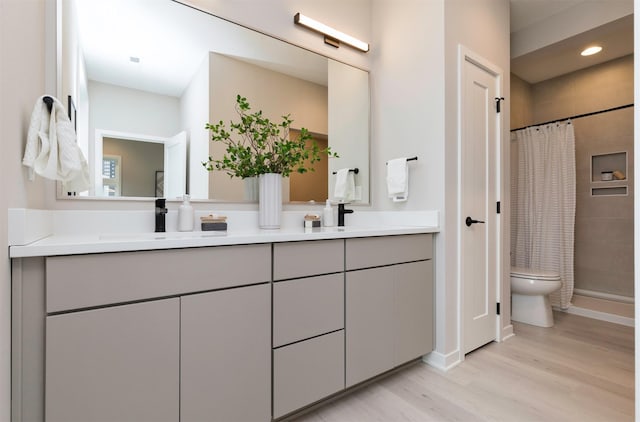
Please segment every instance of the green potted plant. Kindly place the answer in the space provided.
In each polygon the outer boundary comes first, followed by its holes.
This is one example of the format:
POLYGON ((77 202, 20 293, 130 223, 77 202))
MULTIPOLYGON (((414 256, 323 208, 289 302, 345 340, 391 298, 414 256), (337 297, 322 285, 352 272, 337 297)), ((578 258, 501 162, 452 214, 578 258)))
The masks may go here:
POLYGON ((323 156, 338 157, 330 148, 320 149, 306 128, 301 128, 298 139, 291 139, 289 132, 293 121, 289 115, 282 116, 281 123, 275 123, 263 115, 262 111, 252 112, 250 104, 245 97, 237 95, 235 108, 240 118, 239 122, 230 122, 228 130, 223 120, 216 124, 206 123, 206 129, 210 130, 212 142, 220 142, 226 146, 226 151, 221 158, 208 157, 208 160, 202 163, 208 171, 224 171, 231 177, 247 178, 258 176, 260 187, 260 227, 265 228, 278 228, 282 204, 281 193, 281 177, 288 177, 292 172, 303 173, 314 171, 313 164, 319 161, 323 156), (273 191, 268 189, 272 185, 273 191))

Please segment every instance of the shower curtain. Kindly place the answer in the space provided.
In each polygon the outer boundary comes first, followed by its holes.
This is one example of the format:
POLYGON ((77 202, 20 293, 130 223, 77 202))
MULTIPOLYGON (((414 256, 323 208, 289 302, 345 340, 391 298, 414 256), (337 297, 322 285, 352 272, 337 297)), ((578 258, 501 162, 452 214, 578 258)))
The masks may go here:
POLYGON ((575 143, 573 125, 569 122, 543 126, 531 127, 515 132, 518 155, 517 179, 512 211, 512 265, 558 272, 562 279, 562 288, 551 295, 551 303, 564 309, 569 307, 573 292, 574 278, 574 237, 575 215, 575 143))

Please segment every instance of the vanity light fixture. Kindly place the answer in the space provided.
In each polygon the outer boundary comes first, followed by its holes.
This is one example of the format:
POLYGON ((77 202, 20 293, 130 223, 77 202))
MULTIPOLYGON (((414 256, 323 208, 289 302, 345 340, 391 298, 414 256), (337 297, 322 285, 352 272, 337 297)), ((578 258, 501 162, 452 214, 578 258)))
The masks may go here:
POLYGON ((591 46, 583 50, 581 53, 582 56, 588 56, 596 54, 602 51, 602 47, 597 45, 593 45, 595 46, 591 46))
POLYGON ((324 39, 325 43, 338 48, 341 42, 364 52, 369 52, 369 44, 365 42, 339 31, 326 25, 299 13, 296 13, 294 17, 294 23, 305 27, 324 35, 324 39))

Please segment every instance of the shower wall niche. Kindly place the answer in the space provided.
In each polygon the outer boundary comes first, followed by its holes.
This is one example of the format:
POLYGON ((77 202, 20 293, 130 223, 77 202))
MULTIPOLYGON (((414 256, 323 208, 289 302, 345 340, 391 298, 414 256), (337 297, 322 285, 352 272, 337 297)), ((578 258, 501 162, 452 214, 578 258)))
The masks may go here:
POLYGON ((621 152, 615 152, 591 155, 591 196, 597 196, 628 195, 627 170, 627 151, 621 152))

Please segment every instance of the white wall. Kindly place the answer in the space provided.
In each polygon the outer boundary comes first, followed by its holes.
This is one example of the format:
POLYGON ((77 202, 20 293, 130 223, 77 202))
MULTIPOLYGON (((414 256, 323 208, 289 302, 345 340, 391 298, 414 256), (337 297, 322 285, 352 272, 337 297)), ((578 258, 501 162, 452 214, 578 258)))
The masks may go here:
POLYGON ((203 177, 205 170, 201 163, 207 158, 209 149, 209 134, 204 125, 209 119, 209 55, 207 54, 204 58, 198 70, 180 98, 180 120, 181 128, 187 132, 188 146, 188 182, 189 192, 192 198, 208 198, 208 177, 203 177))
MULTIPOLYGON (((445 212, 445 186, 453 187, 445 176, 445 64, 443 59, 445 54, 444 24, 445 0, 424 1, 420 0, 401 0, 397 1, 373 0, 373 26, 375 34, 371 53, 373 57, 372 70, 372 197, 375 208, 390 210, 418 210, 437 209, 442 219, 445 212), (385 162, 390 159, 403 156, 417 156, 419 160, 410 163, 409 200, 405 203, 393 203, 386 197, 385 162)), ((436 350, 443 355, 455 347, 451 342, 455 332, 456 303, 452 299, 455 292, 450 289, 456 281, 445 272, 444 233, 436 234, 436 350), (453 315, 453 325, 444 319, 449 313, 453 315)))
MULTIPOLYGON (((45 7, 45 1, 0 0, 0 91, 2 95, 0 102, 0 200, 0 245, 4 251, 8 251, 7 232, 7 208, 18 207, 44 208, 47 193, 53 191, 55 184, 38 179, 33 182, 27 181, 27 173, 21 163, 29 120, 35 101, 45 90, 45 7)), ((9 421, 10 412, 10 267, 7 255, 4 259, 0 259, 0 421, 9 421)))
POLYGON ((155 94, 89 80, 90 118, 90 132, 99 129, 127 132, 157 136, 169 137, 174 135, 180 131, 180 98, 155 94))

